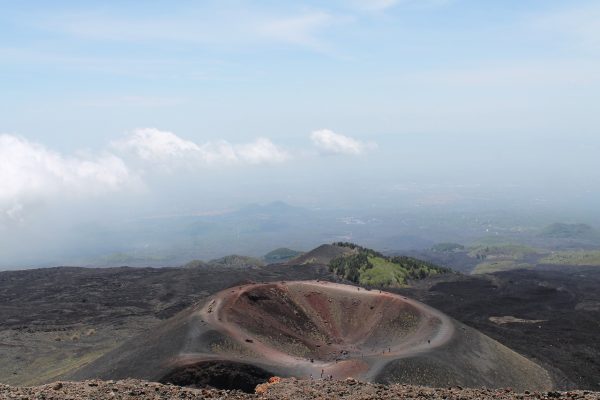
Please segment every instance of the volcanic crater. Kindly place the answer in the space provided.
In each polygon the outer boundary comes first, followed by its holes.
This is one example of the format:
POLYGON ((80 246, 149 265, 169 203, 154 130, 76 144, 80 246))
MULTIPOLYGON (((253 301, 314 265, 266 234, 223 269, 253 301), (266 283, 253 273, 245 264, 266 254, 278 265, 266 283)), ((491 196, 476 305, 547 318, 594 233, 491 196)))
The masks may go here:
POLYGON ((253 283, 229 288, 212 295, 204 302, 183 311, 143 337, 137 338, 76 372, 71 379, 101 378, 105 379, 138 378, 198 387, 207 386, 231 389, 249 390, 268 376, 275 375, 303 378, 352 377, 373 382, 418 384, 427 386, 506 387, 529 389, 551 389, 553 383, 547 371, 538 365, 479 332, 457 322, 437 310, 415 300, 396 294, 324 281, 284 281, 267 283, 253 283))
POLYGON ((347 374, 368 374, 374 359, 391 358, 429 349, 443 344, 451 335, 453 328, 449 320, 440 313, 421 304, 400 296, 376 290, 368 290, 357 287, 331 283, 302 281, 247 285, 230 289, 220 293, 201 310, 204 320, 270 362, 283 365, 293 365, 307 375, 338 375, 343 372, 347 374))

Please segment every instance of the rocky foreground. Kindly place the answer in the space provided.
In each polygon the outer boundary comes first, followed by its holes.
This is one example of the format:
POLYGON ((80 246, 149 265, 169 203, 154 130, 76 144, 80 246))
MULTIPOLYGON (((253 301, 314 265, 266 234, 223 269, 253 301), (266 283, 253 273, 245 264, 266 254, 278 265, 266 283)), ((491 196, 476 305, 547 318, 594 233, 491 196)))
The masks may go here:
POLYGON ((80 382, 59 382, 36 387, 14 387, 0 384, 0 399, 25 399, 56 400, 103 399, 261 399, 267 400, 300 399, 350 399, 354 400, 367 399, 449 399, 463 400, 474 399, 600 399, 600 393, 587 391, 551 392, 534 392, 516 393, 509 389, 468 389, 459 387, 445 388, 432 388, 402 385, 384 385, 360 382, 350 378, 342 381, 316 380, 304 380, 271 378, 270 382, 257 386, 256 393, 251 394, 235 391, 208 389, 194 389, 137 380, 105 381, 95 380, 80 382))

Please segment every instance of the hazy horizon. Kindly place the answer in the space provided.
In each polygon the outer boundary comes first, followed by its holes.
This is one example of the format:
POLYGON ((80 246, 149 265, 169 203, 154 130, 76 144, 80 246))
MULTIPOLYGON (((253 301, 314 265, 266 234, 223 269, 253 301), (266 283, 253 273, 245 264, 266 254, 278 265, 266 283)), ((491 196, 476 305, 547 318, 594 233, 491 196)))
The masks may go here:
MULTIPOLYGON (((411 216, 411 229, 428 226, 427 233, 413 235, 425 243, 449 236, 442 223, 436 233, 430 215, 445 215, 449 218, 506 213, 506 220, 531 217, 538 226, 557 221, 586 223, 598 228, 600 209, 600 6, 592 1, 508 1, 494 4, 462 0, 350 0, 325 2, 146 2, 143 8, 134 2, 83 4, 74 1, 6 3, 0 16, 0 268, 80 260, 76 254, 108 254, 155 243, 141 243, 141 231, 124 227, 131 222, 157 216, 203 216, 278 201, 317 212, 327 210, 331 218, 314 227, 313 238, 306 238, 305 246, 329 238, 349 236, 338 217, 390 216, 384 232, 363 233, 388 250, 395 241, 393 220, 397 225, 398 249, 410 248, 409 232, 396 215, 411 216), (123 248, 109 243, 116 236, 123 248)), ((281 242, 300 243, 293 233, 295 220, 287 221, 281 242)), ((246 243, 232 249, 267 248, 269 243, 246 243)), ((310 226, 298 228, 298 235, 311 236, 310 226)), ((204 258, 219 252, 198 247, 204 258)), ((194 240, 226 240, 227 235, 194 240)))

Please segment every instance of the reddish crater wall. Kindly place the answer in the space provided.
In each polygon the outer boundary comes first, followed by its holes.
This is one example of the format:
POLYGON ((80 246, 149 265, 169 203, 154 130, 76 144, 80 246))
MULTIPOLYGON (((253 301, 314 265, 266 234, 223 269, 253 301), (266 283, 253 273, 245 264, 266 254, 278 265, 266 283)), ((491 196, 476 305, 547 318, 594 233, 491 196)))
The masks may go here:
POLYGON ((352 287, 342 289, 338 286, 300 282, 274 284, 254 285, 233 293, 221 311, 221 317, 249 335, 248 340, 258 340, 291 355, 325 361, 347 358, 351 356, 364 356, 388 351, 416 332, 423 321, 423 315, 419 310, 400 297, 352 287))

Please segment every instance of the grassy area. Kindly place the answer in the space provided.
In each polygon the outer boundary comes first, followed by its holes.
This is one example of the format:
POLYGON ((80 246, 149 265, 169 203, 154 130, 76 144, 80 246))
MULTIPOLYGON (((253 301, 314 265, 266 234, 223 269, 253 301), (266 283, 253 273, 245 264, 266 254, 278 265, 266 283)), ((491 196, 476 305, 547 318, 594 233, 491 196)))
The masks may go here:
POLYGON ((564 251, 552 253, 538 262, 541 264, 567 265, 574 266, 600 266, 600 251, 589 251, 580 250, 576 251, 564 251))
POLYGON ((239 267, 252 266, 264 266, 264 261, 251 257, 247 256, 233 255, 229 255, 227 256, 209 261, 208 264, 212 265, 221 266, 239 267))
POLYGON ((356 253, 335 258, 330 262, 329 266, 330 270, 339 276, 351 281, 365 286, 382 287, 397 287, 406 286, 410 279, 416 280, 425 278, 432 275, 449 272, 449 270, 424 261, 409 257, 397 256, 399 257, 386 257, 375 251, 351 244, 342 243, 341 246, 350 247, 356 250, 356 253))
POLYGON ((531 268, 534 266, 529 263, 531 256, 538 256, 542 254, 542 251, 526 245, 506 243, 508 244, 490 245, 478 245, 469 249, 468 256, 481 261, 472 272, 472 274, 480 274, 511 270, 516 269, 531 268))
POLYGON ((515 269, 526 269, 534 267, 530 264, 526 263, 521 263, 510 260, 503 260, 497 261, 483 262, 477 265, 475 269, 472 272, 472 274, 481 274, 512 270, 515 269))
POLYGON ((470 248, 468 255, 471 257, 483 260, 489 260, 493 259, 504 260, 521 260, 528 256, 538 254, 541 252, 533 247, 517 244, 504 244, 502 245, 481 245, 470 248))
POLYGON ((372 268, 362 269, 360 273, 359 283, 366 286, 401 286, 405 285, 407 276, 406 271, 395 264, 381 257, 372 257, 373 256, 367 258, 372 265, 372 268))

